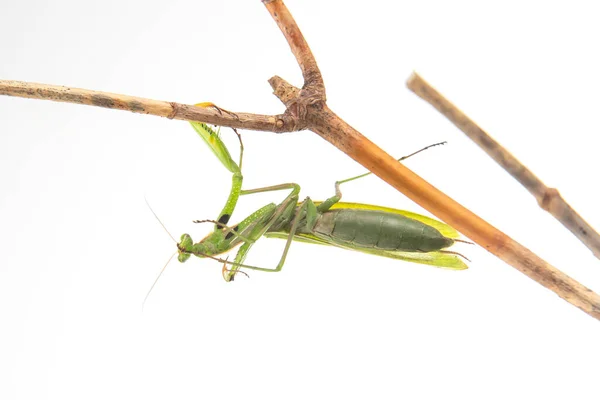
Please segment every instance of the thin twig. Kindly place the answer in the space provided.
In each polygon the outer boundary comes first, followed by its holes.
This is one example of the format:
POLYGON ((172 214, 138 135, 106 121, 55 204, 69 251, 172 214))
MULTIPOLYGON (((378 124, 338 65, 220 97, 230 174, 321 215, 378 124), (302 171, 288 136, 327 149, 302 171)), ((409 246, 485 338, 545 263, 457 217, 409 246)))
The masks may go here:
POLYGON ((436 90, 418 74, 413 73, 407 82, 407 87, 416 94, 434 107, 487 153, 493 159, 509 173, 535 197, 540 207, 550 213, 588 247, 596 257, 600 259, 600 236, 560 195, 557 189, 548 187, 508 151, 492 138, 474 122, 436 90))
POLYGON ((9 80, 0 80, 0 95, 66 102, 128 111, 136 113, 149 114, 174 119, 203 122, 217 125, 244 129, 277 132, 287 132, 295 130, 292 119, 285 115, 267 115, 244 113, 228 113, 210 108, 197 107, 192 105, 143 98, 119 94, 61 86, 9 80))

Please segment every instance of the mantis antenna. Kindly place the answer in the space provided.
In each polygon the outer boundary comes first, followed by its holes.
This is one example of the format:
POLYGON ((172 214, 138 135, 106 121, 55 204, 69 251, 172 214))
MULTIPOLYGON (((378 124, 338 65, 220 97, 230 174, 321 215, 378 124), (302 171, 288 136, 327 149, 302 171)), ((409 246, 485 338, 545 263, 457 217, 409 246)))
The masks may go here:
POLYGON ((149 203, 146 196, 144 194, 144 199, 146 203, 146 204, 156 219, 165 231, 173 241, 173 242, 178 243, 171 234, 154 211, 150 204, 149 203))
POLYGON ((160 278, 168 265, 176 254, 178 252, 174 252, 169 258, 161 270, 151 286, 148 291, 143 301, 142 306, 142 313, 144 310, 145 304, 150 294, 160 278))
MULTIPOLYGON (((146 294, 142 304, 142 313, 144 310, 145 304, 150 294, 160 278, 168 265, 177 253, 178 252, 174 252, 169 258, 161 270, 146 294)), ((156 219, 165 231, 176 244, 177 242, 157 215, 149 203, 146 196, 144 194, 144 199, 148 207, 156 219)))

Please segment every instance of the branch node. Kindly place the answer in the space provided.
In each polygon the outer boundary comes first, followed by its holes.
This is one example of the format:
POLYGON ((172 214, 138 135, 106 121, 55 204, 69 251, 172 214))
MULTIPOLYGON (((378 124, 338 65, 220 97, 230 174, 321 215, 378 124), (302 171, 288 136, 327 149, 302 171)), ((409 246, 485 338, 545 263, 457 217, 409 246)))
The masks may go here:
POLYGON ((544 210, 548 212, 551 212, 552 206, 555 200, 561 198, 561 197, 557 189, 553 188, 547 188, 543 194, 540 198, 538 202, 539 206, 544 210))
POLYGON ((274 76, 268 80, 273 90, 274 95, 280 99, 280 101, 286 105, 290 102, 297 99, 300 93, 300 89, 292 85, 282 78, 278 76, 274 76))
POLYGON ((172 108, 172 112, 168 115, 167 116, 168 119, 174 119, 177 114, 178 108, 178 103, 174 102, 169 102, 172 108))

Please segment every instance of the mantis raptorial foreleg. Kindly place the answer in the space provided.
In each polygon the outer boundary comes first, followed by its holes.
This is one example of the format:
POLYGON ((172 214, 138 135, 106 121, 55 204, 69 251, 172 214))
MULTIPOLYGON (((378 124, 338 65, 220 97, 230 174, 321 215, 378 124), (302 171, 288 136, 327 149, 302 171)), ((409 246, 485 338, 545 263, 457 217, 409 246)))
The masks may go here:
POLYGON ((196 103, 195 106, 206 108, 212 108, 214 109, 221 114, 225 113, 237 119, 239 119, 239 117, 234 113, 230 111, 224 109, 218 106, 211 102, 203 102, 199 103, 196 103))
MULTIPOLYGON (((239 164, 236 164, 232 158, 227 148, 219 136, 220 130, 215 131, 206 124, 197 122, 189 122, 192 126, 217 157, 228 170, 233 173, 232 178, 232 186, 227 200, 217 219, 222 224, 227 224, 230 219, 239 198, 243 180, 243 176, 241 170, 242 165, 244 148, 241 136, 235 129, 233 129, 237 136, 240 143, 240 149, 239 164)), ((220 112, 224 112, 234 116, 235 114, 221 108, 210 102, 203 102, 195 105, 204 108, 213 108, 220 112)), ((217 225, 215 225, 215 231, 221 228, 217 225)))

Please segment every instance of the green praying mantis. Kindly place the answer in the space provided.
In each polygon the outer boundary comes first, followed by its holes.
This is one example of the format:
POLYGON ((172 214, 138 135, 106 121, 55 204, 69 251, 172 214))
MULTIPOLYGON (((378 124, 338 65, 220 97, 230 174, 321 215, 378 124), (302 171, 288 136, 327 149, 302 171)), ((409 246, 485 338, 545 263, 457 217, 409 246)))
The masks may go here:
MULTIPOLYGON (((335 195, 323 201, 313 201, 308 197, 299 202, 300 186, 294 183, 288 183, 248 190, 242 190, 243 176, 241 170, 244 148, 239 134, 234 130, 240 142, 240 155, 239 164, 233 160, 219 133, 203 123, 191 122, 192 126, 221 162, 232 174, 232 186, 227 201, 217 220, 193 221, 214 223, 214 231, 195 244, 189 234, 183 234, 177 244, 178 261, 185 262, 193 255, 202 258, 211 258, 223 263, 222 275, 228 283, 243 269, 271 272, 280 271, 284 264, 292 241, 332 246, 380 256, 455 270, 461 270, 469 268, 460 258, 466 258, 459 253, 446 250, 456 242, 461 242, 458 232, 448 225, 428 217, 407 211, 366 204, 341 202, 340 184, 361 178, 371 173, 367 173, 335 183, 335 195), (253 244, 263 236, 284 239, 286 243, 279 262, 275 268, 258 267, 244 264, 245 259, 253 244), (279 204, 271 203, 259 209, 235 225, 227 226, 240 196, 280 190, 290 190, 286 198, 279 204), (233 262, 217 257, 240 245, 233 262)), ((199 103, 203 107, 213 107, 220 112, 225 111, 210 103, 199 103)), ((403 160, 433 146, 429 146, 399 160, 403 160)))

